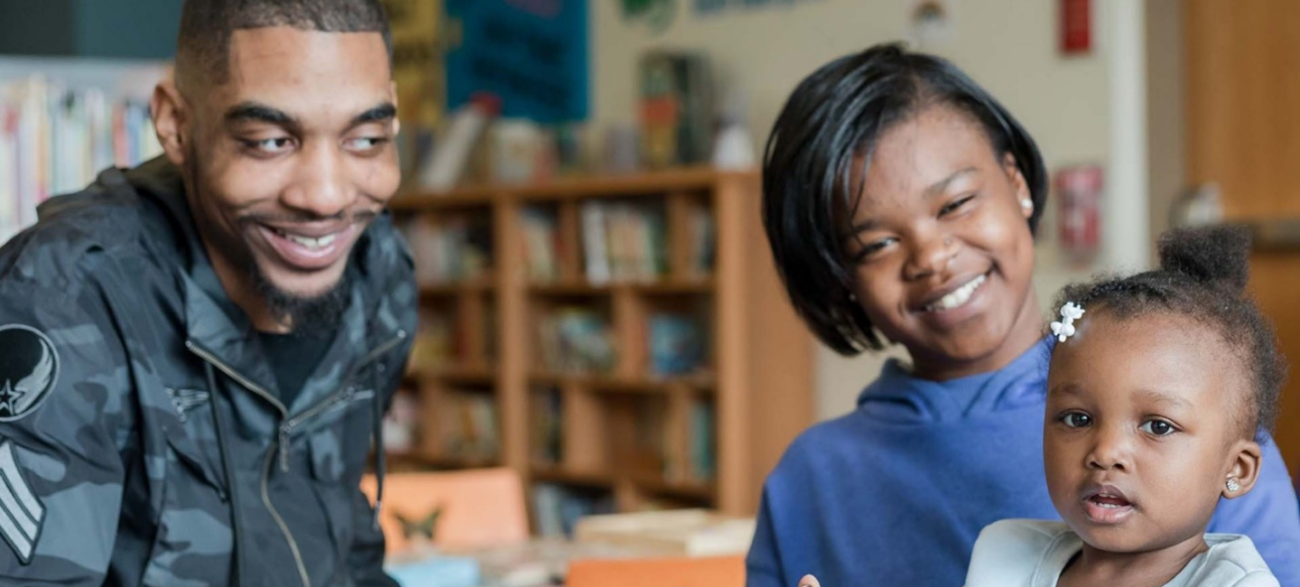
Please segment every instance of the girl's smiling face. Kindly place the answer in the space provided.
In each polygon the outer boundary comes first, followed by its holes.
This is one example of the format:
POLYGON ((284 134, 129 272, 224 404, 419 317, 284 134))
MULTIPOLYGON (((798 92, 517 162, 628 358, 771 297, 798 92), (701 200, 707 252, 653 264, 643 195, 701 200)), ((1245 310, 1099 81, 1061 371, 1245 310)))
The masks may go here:
POLYGON ((1250 374, 1216 331, 1191 319, 1164 312, 1119 319, 1105 313, 1105 308, 1092 309, 1077 324, 1079 333, 1056 346, 1050 366, 1044 435, 1044 460, 1049 491, 1057 511, 1090 548, 1107 553, 1169 555, 1178 561, 1204 548, 1203 536, 1220 496, 1237 497, 1249 492, 1258 472, 1260 449, 1243 426, 1250 408, 1250 374), (1226 488, 1228 478, 1237 479, 1240 489, 1231 492, 1226 488))
POLYGON ((852 213, 844 247, 857 275, 856 295, 870 321, 885 337, 908 348, 920 376, 940 380, 999 369, 1013 360, 1041 338, 1041 319, 1031 289, 1033 241, 1028 221, 1033 212, 1029 189, 1012 156, 998 157, 980 124, 964 112, 945 105, 933 105, 885 131, 870 152, 861 195, 852 213))

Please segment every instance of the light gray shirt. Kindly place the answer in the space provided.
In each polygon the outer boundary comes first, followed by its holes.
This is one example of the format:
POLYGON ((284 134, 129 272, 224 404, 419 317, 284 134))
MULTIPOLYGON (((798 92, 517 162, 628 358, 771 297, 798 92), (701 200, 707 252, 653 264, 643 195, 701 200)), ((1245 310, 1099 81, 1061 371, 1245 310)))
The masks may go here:
MULTIPOLYGON (((1083 541, 1062 522, 1035 520, 1003 520, 987 526, 975 543, 965 587, 1055 587, 1064 568, 1082 549, 1083 541)), ((1205 534, 1209 549, 1192 560, 1164 587, 1279 587, 1278 583, 1248 537, 1240 534, 1205 534)))

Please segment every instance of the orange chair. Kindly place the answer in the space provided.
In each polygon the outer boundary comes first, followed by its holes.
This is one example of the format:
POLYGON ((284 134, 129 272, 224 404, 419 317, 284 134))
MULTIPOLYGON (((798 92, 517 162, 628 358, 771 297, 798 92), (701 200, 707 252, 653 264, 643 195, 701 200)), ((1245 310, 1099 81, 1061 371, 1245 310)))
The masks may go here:
MULTIPOLYGON (((434 543, 443 548, 479 548, 520 542, 528 539, 528 523, 524 495, 519 477, 512 469, 499 468, 451 472, 412 472, 392 473, 385 475, 384 500, 380 524, 386 539, 386 552, 392 555, 407 547, 408 543, 396 514, 408 519, 423 519, 441 506, 442 512, 437 522, 434 543)), ((368 474, 362 479, 361 490, 374 502, 377 484, 374 476, 368 474)))
POLYGON ((737 556, 693 558, 680 557, 652 559, 594 559, 576 560, 570 563, 565 583, 567 587, 743 587, 745 583, 744 556, 737 556))

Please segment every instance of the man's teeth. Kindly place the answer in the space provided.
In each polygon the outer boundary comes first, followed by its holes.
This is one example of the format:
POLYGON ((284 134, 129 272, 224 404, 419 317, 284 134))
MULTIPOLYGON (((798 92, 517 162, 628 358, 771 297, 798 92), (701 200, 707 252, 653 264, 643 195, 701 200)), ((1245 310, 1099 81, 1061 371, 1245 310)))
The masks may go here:
POLYGON ((974 292, 986 281, 986 275, 980 275, 974 279, 934 303, 927 306, 925 310, 932 311, 949 310, 962 306, 970 300, 974 292))
POLYGON ((292 241, 310 249, 318 249, 326 247, 333 243, 337 237, 337 233, 315 238, 304 237, 287 233, 283 231, 276 231, 282 236, 292 241))

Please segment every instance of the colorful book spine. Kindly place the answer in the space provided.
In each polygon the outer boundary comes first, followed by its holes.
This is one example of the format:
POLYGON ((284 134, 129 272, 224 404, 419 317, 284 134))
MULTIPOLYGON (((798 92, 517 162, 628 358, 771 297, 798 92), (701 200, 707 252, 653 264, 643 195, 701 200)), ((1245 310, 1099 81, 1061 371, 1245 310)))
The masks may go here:
POLYGON ((73 90, 40 76, 0 84, 0 243, 37 221, 37 206, 54 195, 79 191, 92 182, 99 171, 111 166, 128 167, 136 165, 161 153, 145 103, 113 99, 103 90, 93 88, 73 90))

